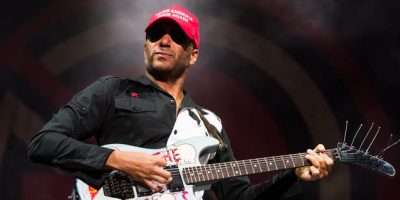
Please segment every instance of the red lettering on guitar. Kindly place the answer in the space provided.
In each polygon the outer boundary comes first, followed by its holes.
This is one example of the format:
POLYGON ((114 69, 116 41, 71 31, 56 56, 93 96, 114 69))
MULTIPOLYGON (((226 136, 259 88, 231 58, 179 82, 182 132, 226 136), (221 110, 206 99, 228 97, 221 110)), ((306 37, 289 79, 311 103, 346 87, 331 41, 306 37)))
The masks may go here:
POLYGON ((179 164, 179 163, 182 159, 180 157, 179 149, 177 148, 171 148, 166 151, 162 151, 154 153, 153 155, 162 155, 164 159, 168 164, 173 163, 179 164))

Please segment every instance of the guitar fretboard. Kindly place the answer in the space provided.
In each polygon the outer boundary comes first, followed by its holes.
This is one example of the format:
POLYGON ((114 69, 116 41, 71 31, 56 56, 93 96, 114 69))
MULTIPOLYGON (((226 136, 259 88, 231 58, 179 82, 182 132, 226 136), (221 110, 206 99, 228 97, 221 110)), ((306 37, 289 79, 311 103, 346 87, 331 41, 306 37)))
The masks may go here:
MULTIPOLYGON (((260 173, 277 170, 294 168, 299 167, 306 166, 310 165, 305 157, 306 153, 299 153, 295 154, 292 154, 277 156, 259 158, 228 162, 212 164, 202 165, 204 166, 187 167, 183 169, 182 173, 184 181, 188 184, 192 184, 204 182, 208 182, 232 177, 241 176, 260 173)), ((333 150, 326 150, 326 154, 334 160, 333 150)))

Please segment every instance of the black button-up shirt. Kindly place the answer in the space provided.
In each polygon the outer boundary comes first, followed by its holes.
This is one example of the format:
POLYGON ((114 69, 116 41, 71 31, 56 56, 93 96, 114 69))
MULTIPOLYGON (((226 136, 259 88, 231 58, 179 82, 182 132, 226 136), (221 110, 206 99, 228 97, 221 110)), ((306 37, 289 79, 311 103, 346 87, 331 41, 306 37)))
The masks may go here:
MULTIPOLYGON (((98 80, 74 96, 71 101, 61 108, 57 114, 43 127, 33 139, 29 147, 29 156, 34 161, 58 167, 70 172, 87 183, 96 187, 101 186, 108 172, 104 168, 104 164, 113 150, 101 147, 100 146, 105 144, 118 143, 147 148, 160 148, 165 146, 176 121, 176 104, 174 98, 162 89, 150 81, 145 75, 135 81, 116 77, 104 77, 98 80), (92 136, 96 138, 97 144, 89 144, 82 142, 92 136)), ((213 184, 213 188, 220 199, 241 199, 252 199, 266 193, 268 197, 281 196, 290 186, 294 185, 296 178, 292 170, 277 176, 270 181, 251 187, 247 177, 236 177, 213 184)), ((234 160, 232 149, 228 146, 227 150, 223 152, 218 152, 212 162, 222 162, 234 160)), ((191 99, 186 92, 180 108, 191 107, 199 108, 191 99)), ((221 135, 225 142, 229 145, 229 141, 223 129, 221 135)))

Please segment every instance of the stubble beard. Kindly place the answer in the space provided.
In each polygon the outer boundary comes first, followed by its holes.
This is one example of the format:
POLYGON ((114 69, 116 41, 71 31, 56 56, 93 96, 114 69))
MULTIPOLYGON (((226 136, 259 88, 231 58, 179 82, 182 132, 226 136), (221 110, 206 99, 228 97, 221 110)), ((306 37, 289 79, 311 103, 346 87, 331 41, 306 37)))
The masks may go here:
POLYGON ((145 55, 145 61, 146 69, 147 73, 153 77, 157 80, 165 82, 174 82, 184 75, 188 68, 190 64, 190 56, 185 53, 180 57, 176 63, 173 63, 174 66, 165 67, 163 66, 157 66, 155 65, 155 61, 154 54, 150 57, 146 52, 145 55))

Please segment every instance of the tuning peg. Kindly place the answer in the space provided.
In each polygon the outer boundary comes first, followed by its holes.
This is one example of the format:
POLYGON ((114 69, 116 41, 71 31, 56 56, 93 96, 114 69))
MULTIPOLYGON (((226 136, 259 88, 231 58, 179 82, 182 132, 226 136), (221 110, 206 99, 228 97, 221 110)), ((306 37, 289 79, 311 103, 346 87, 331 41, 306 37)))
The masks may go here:
POLYGON ((372 129, 374 125, 374 123, 371 123, 371 125, 369 129, 362 142, 360 146, 360 150, 361 150, 364 143, 369 134, 372 129))
POLYGON ((373 143, 380 130, 381 126, 380 128, 379 126, 374 137, 370 144, 365 152, 366 155, 368 152, 368 151, 373 143))
POLYGON ((393 134, 391 134, 388 144, 388 146, 383 149, 379 154, 377 154, 378 157, 383 158, 383 156, 385 152, 385 151, 394 146, 398 143, 400 142, 400 139, 395 142, 391 144, 390 143, 390 142, 392 138, 393 134))

